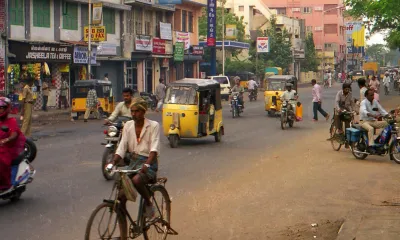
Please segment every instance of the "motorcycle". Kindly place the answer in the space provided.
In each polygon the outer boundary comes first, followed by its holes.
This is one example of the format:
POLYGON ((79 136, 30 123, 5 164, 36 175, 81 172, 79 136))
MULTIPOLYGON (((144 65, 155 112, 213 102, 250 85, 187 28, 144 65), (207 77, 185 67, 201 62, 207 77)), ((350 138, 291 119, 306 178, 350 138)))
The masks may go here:
MULTIPOLYGON (((389 153, 390 160, 394 160, 396 163, 400 164, 400 143, 397 131, 398 129, 396 121, 390 114, 390 116, 383 118, 388 124, 374 141, 374 143, 372 146, 373 151, 367 151, 369 141, 372 141, 368 137, 368 132, 364 129, 358 124, 354 124, 352 129, 346 129, 346 131, 353 131, 349 134, 346 134, 351 142, 351 149, 353 154, 355 158, 363 160, 369 155, 385 156, 389 153), (355 131, 354 128, 357 130, 359 131, 355 131), (397 152, 395 155, 395 150, 397 152)), ((392 114, 395 111, 391 111, 392 114)))
POLYGON ((232 116, 233 118, 238 117, 240 117, 240 113, 242 112, 242 105, 240 105, 239 98, 240 93, 238 92, 234 92, 232 93, 231 104, 231 108, 232 116))
POLYGON ((107 165, 111 162, 120 142, 122 137, 122 132, 124 124, 128 121, 132 119, 131 118, 125 117, 118 117, 115 122, 109 124, 108 129, 104 131, 106 143, 102 143, 102 145, 106 145, 103 153, 101 167, 103 175, 106 180, 113 180, 114 178, 114 172, 106 171, 105 169, 107 165))
MULTIPOLYGON (((8 189, 0 193, 0 199, 7 200, 14 202, 19 200, 22 194, 26 189, 26 185, 32 182, 36 171, 30 163, 35 159, 31 157, 31 160, 28 160, 24 150, 17 158, 12 161, 11 174, 11 182, 12 186, 8 189)), ((2 131, 7 132, 9 131, 9 127, 3 126, 1 128, 2 131)))
POLYGON ((257 99, 257 95, 258 91, 257 93, 257 88, 256 88, 252 90, 250 90, 249 95, 249 101, 254 101, 252 100, 256 101, 257 99))
POLYGON ((153 93, 140 92, 140 96, 146 100, 148 105, 151 110, 156 110, 158 102, 157 99, 156 95, 152 94, 153 93))
MULTIPOLYGON (((283 102, 282 100, 281 115, 281 126, 282 130, 285 130, 287 124, 290 126, 288 127, 293 127, 296 117, 291 105, 289 101, 285 100, 283 102)), ((293 99, 289 100, 292 101, 293 99)))

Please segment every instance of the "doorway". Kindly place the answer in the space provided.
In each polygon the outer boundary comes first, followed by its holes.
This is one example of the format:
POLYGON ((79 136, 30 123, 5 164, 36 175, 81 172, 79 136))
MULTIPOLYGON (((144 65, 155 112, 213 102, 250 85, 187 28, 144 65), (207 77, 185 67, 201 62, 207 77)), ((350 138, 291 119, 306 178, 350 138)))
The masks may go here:
POLYGON ((184 63, 184 66, 185 78, 193 78, 194 76, 194 69, 193 65, 195 65, 191 62, 187 62, 189 63, 184 63))
POLYGON ((145 92, 150 93, 152 93, 153 89, 153 75, 152 71, 153 69, 152 64, 152 60, 148 60, 147 62, 146 60, 146 79, 145 92))
POLYGON ((130 88, 136 91, 138 90, 137 85, 137 62, 131 62, 133 61, 129 62, 128 61, 127 70, 127 85, 126 87, 130 88))

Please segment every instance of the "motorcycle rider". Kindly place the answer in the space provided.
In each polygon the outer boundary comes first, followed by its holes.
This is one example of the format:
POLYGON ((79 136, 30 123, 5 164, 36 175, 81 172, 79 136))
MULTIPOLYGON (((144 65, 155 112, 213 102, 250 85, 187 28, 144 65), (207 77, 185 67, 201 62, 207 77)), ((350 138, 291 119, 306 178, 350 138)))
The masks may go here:
POLYGON ((387 126, 387 121, 379 121, 378 118, 383 116, 387 116, 388 114, 374 97, 374 89, 368 89, 365 93, 366 98, 361 102, 360 111, 360 121, 362 128, 368 131, 368 152, 373 153, 373 148, 371 147, 374 142, 374 129, 383 128, 387 126))
POLYGON ((298 96, 296 91, 292 89, 293 84, 289 83, 285 83, 287 84, 285 85, 287 90, 285 92, 284 91, 280 97, 282 102, 285 101, 289 101, 289 103, 291 106, 294 113, 296 112, 296 107, 298 96))
POLYGON ((343 122, 344 124, 346 129, 350 127, 350 123, 352 119, 350 113, 348 113, 353 111, 355 107, 355 103, 352 97, 351 90, 351 85, 349 84, 343 84, 342 86, 342 90, 339 91, 336 96, 335 101, 335 109, 336 113, 334 119, 334 120, 336 124, 336 128, 338 129, 339 139, 343 141, 344 139, 343 122))
POLYGON ((130 88, 124 88, 122 92, 123 96, 123 102, 118 103, 116 107, 113 112, 108 119, 105 119, 105 123, 104 124, 106 125, 114 121, 120 116, 131 118, 131 116, 130 107, 131 103, 135 101, 135 99, 133 96, 133 90, 130 88))
MULTIPOLYGON (((231 92, 238 92, 239 94, 238 99, 239 97, 239 104, 243 106, 241 107, 244 108, 244 101, 243 97, 244 89, 240 84, 240 79, 238 76, 234 78, 235 80, 235 85, 231 90, 231 92)), ((230 102, 232 97, 233 96, 230 96, 230 102)))
POLYGON ((16 158, 24 149, 25 137, 19 128, 17 122, 15 118, 9 118, 8 115, 10 111, 11 105, 10 99, 4 97, 0 97, 0 126, 9 128, 7 132, 0 130, 0 191, 9 189, 11 186, 11 168, 12 160, 16 158))
POLYGON ((254 94, 257 95, 257 90, 258 86, 257 82, 253 79, 252 78, 248 81, 247 85, 248 84, 249 97, 252 93, 253 90, 254 92, 254 94))

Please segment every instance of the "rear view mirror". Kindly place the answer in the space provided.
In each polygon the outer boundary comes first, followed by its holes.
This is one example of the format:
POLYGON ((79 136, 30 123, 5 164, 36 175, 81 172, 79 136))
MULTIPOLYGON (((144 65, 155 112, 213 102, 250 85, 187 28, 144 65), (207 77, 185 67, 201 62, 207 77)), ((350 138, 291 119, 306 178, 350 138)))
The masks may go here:
POLYGON ((5 132, 9 132, 9 127, 4 125, 2 126, 1 127, 1 131, 5 132))

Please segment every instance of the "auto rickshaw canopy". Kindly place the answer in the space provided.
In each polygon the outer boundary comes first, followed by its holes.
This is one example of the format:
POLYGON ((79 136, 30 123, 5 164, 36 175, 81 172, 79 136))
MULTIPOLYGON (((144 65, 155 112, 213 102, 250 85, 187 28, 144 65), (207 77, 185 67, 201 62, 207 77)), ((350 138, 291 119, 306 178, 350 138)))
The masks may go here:
POLYGON ((95 86, 96 91, 98 99, 99 98, 110 97, 112 85, 113 84, 109 81, 94 79, 90 79, 92 80, 79 80, 75 82, 73 86, 75 88, 72 92, 72 97, 75 98, 86 98, 87 93, 89 90, 91 86, 95 86))
POLYGON ((290 83, 293 85, 292 88, 292 89, 297 91, 297 78, 293 75, 270 75, 272 76, 268 76, 265 81, 266 91, 270 90, 273 91, 283 91, 285 90, 284 86, 286 83, 290 83), (283 89, 276 89, 275 89, 276 87, 281 88, 283 89))

